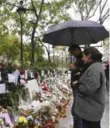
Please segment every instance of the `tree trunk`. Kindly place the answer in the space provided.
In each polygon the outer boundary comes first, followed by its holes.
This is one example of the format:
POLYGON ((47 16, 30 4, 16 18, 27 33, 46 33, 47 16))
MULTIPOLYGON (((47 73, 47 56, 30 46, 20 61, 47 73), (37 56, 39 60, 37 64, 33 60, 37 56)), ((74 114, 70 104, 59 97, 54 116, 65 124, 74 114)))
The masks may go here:
POLYGON ((47 51, 48 57, 48 62, 51 63, 50 53, 51 52, 47 51))
POLYGON ((33 65, 35 61, 35 40, 34 36, 35 38, 35 33, 37 25, 35 24, 33 28, 31 39, 32 49, 32 54, 31 65, 33 65))
POLYGON ((44 0, 41 1, 41 6, 39 12, 39 14, 37 14, 36 7, 35 8, 33 0, 31 0, 31 3, 36 17, 36 22, 37 23, 33 24, 33 26, 34 24, 31 38, 32 48, 32 56, 31 65, 34 65, 35 59, 35 35, 36 29, 38 25, 39 20, 42 12, 42 8, 44 3, 44 0))
POLYGON ((21 67, 23 64, 23 22, 22 18, 21 13, 19 13, 20 21, 21 32, 20 35, 20 42, 21 40, 20 44, 21 42, 20 47, 20 55, 21 67))

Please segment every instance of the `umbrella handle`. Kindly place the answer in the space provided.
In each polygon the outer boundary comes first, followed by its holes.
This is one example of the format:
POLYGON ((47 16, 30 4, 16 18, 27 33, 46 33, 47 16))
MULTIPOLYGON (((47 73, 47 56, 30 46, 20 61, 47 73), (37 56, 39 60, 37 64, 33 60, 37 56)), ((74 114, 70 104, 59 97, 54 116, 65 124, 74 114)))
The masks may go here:
POLYGON ((76 62, 76 57, 71 55, 70 62, 71 63, 76 62))
POLYGON ((72 63, 72 55, 70 58, 70 63, 72 63))

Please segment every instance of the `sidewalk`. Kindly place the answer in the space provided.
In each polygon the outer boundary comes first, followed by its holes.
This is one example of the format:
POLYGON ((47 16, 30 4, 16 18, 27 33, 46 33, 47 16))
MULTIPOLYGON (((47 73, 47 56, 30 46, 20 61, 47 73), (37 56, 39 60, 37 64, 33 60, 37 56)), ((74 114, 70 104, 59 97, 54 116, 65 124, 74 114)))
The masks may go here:
MULTIPOLYGON (((67 117, 65 118, 61 118, 59 122, 59 127, 57 128, 73 128, 73 119, 71 115, 71 109, 72 103, 72 99, 71 99, 69 104, 67 108, 67 117)), ((100 128, 109 128, 109 96, 107 96, 106 99, 106 106, 105 110, 101 124, 102 127, 100 128)))
POLYGON ((69 105, 67 107, 67 117, 65 118, 61 118, 59 122, 59 127, 57 128, 72 128, 73 124, 73 119, 71 113, 71 109, 73 100, 71 98, 69 105))

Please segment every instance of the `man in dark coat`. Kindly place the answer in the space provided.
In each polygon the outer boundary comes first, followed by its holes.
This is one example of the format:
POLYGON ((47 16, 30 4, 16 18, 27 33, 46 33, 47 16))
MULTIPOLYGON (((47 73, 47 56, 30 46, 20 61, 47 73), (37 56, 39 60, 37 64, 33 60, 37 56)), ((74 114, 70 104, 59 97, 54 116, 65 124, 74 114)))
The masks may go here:
MULTIPOLYGON (((76 88, 78 87, 75 86, 80 76, 80 74, 84 65, 84 64, 81 58, 82 58, 82 54, 81 49, 78 45, 74 44, 75 45, 70 46, 68 52, 69 50, 69 52, 71 56, 70 61, 69 68, 71 71, 71 87, 73 91, 73 94, 74 100, 75 102, 76 88)), ((80 118, 76 115, 74 115, 76 114, 72 112, 73 117, 74 121, 74 128, 81 128, 81 122, 80 118)), ((74 105, 74 102, 73 103, 74 105)))
POLYGON ((80 74, 79 76, 79 74, 82 70, 82 68, 84 65, 83 61, 81 60, 82 56, 82 52, 80 47, 78 45, 74 44, 75 45, 70 46, 68 52, 69 50, 69 52, 71 56, 70 61, 69 68, 71 71, 71 86, 73 90, 74 88, 74 84, 72 83, 79 79, 80 74))

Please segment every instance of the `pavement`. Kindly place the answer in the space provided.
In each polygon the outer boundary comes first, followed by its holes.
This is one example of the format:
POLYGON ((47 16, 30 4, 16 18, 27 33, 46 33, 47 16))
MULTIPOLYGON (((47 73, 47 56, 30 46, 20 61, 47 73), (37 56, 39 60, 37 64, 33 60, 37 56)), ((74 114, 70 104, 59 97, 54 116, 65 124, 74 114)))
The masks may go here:
MULTIPOLYGON (((59 123, 58 128, 73 128, 73 119, 71 114, 71 110, 73 98, 72 100, 72 97, 67 107, 67 112, 66 113, 67 117, 65 118, 61 118, 59 121, 59 123)), ((109 97, 107 94, 106 99, 106 105, 104 113, 103 118, 101 122, 101 128, 109 128, 109 97)))

